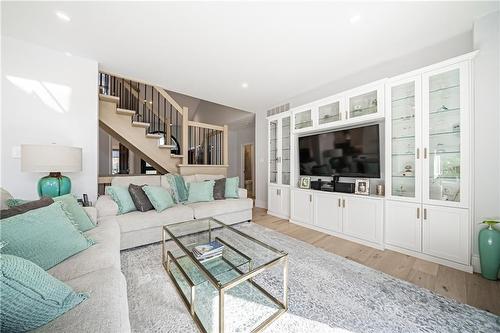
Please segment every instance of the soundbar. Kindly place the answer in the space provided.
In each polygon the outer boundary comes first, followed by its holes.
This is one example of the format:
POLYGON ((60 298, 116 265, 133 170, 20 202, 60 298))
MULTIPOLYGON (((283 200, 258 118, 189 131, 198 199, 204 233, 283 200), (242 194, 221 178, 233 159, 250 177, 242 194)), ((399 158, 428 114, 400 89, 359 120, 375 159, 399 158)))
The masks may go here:
POLYGON ((354 183, 336 182, 334 185, 334 190, 335 192, 350 193, 354 193, 355 191, 355 185, 354 183))

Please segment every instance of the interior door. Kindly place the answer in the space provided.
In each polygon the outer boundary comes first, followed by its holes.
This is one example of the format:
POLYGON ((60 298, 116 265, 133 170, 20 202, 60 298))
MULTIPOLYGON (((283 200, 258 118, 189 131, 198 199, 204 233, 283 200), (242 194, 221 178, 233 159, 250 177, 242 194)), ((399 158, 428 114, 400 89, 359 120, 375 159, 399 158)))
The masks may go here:
POLYGON ((339 195, 320 193, 314 193, 314 213, 315 225, 332 231, 341 232, 342 230, 342 197, 339 195))
POLYGON ((423 203, 460 207, 468 207, 468 169, 469 151, 468 147, 469 137, 468 125, 469 121, 468 100, 469 96, 468 73, 468 62, 459 64, 428 73, 423 75, 423 144, 424 148, 423 157, 423 203))
POLYGON ((404 202, 398 201, 386 200, 385 231, 385 243, 391 245, 419 252, 421 251, 421 224, 423 212, 422 209, 421 204, 417 203, 404 202))
POLYGON ((423 205, 423 253, 446 259, 468 265, 469 263, 469 242, 468 211, 467 209, 438 206, 423 205))
POLYGON ((388 91, 386 121, 386 128, 387 156, 386 165, 388 169, 387 184, 387 197, 402 201, 421 202, 421 177, 422 173, 421 158, 421 77, 415 77, 395 82, 389 84, 388 91))

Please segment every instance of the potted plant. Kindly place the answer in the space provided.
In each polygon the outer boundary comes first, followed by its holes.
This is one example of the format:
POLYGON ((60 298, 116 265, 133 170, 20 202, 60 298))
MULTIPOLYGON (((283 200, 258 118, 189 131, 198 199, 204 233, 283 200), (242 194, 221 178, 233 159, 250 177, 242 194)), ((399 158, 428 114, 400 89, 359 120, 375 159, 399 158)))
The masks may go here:
POLYGON ((493 227, 495 224, 500 223, 500 220, 486 220, 481 223, 483 224, 487 224, 488 228, 483 228, 479 233, 479 248, 481 271, 483 277, 490 280, 497 280, 499 268, 500 268, 500 232, 493 227))

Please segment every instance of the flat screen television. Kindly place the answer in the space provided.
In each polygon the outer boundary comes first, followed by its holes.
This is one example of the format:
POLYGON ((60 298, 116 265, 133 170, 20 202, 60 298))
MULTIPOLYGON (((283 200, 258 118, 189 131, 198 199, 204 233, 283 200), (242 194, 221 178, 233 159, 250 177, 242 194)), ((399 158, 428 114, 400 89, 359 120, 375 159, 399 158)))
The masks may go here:
POLYGON ((321 176, 329 176, 375 178, 380 178, 380 159, 379 136, 379 124, 368 126, 341 130, 308 136, 299 137, 299 153, 300 175, 321 176))

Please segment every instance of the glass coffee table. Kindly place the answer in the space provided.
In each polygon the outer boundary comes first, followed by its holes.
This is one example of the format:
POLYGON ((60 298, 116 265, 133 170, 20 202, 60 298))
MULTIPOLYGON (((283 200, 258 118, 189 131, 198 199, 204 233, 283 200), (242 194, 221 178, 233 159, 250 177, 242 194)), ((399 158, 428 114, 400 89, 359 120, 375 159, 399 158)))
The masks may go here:
POLYGON ((288 254, 273 247, 215 219, 209 218, 171 224, 163 227, 162 263, 180 296, 201 332, 260 332, 287 310, 288 254), (220 256, 203 261, 197 260, 192 251, 195 246, 206 244, 215 240, 224 247, 220 256), (282 289, 279 295, 274 295, 263 286, 267 280, 277 282, 282 289), (175 244, 175 249, 167 250, 166 241, 171 238, 175 244), (270 275, 272 271, 282 272, 282 277, 277 280, 276 274, 270 275))

